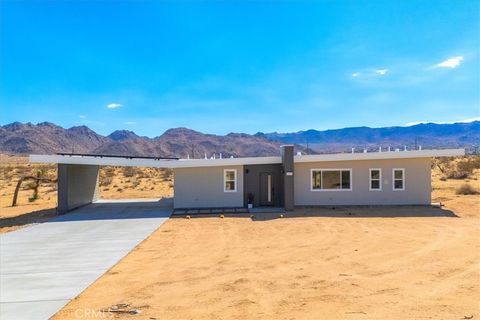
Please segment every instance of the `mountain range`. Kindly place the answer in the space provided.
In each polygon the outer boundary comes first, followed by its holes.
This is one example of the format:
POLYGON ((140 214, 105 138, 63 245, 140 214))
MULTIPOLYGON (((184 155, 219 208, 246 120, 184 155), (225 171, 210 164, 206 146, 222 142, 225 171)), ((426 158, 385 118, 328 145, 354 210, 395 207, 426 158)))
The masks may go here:
POLYGON ((375 150, 381 147, 403 148, 406 146, 410 149, 419 147, 430 148, 464 148, 471 152, 475 152, 480 144, 480 121, 471 121, 473 122, 447 124, 425 123, 403 127, 399 126, 378 128, 362 127, 356 127, 322 131, 314 130, 309 130, 290 133, 257 133, 256 136, 263 137, 270 140, 303 145, 316 152, 324 153, 329 152, 347 151, 353 148, 360 149, 375 150))
POLYGON ((463 147, 472 152, 476 152, 480 141, 480 120, 468 123, 440 124, 428 123, 405 127, 392 127, 378 128, 360 127, 321 131, 311 130, 288 133, 258 133, 254 135, 239 133, 230 133, 226 135, 206 134, 186 128, 173 128, 154 138, 139 136, 132 131, 124 130, 115 131, 107 136, 100 135, 86 126, 77 126, 66 129, 50 122, 44 122, 36 124, 15 122, 0 127, 0 152, 10 154, 52 154, 57 152, 139 156, 189 157, 201 158, 221 153, 225 157, 278 155, 280 145, 287 143, 296 145, 296 150, 305 153, 347 152, 352 148, 363 149, 376 149, 383 147, 402 148, 406 146, 410 148, 421 146, 425 148, 450 148, 463 147))

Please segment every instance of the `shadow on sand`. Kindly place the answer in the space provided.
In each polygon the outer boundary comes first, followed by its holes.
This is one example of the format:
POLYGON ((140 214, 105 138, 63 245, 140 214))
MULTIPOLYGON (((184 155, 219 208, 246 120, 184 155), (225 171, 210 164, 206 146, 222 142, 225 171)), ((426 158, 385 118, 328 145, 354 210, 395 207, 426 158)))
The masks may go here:
POLYGON ((131 219, 160 218, 165 218, 170 216, 172 209, 172 198, 163 198, 161 199, 151 199, 113 200, 103 200, 80 207, 62 215, 56 214, 56 208, 40 210, 9 218, 0 219, 0 227, 20 227, 31 224, 73 221, 104 220, 131 219))
POLYGON ((49 209, 44 209, 31 212, 23 214, 18 216, 5 218, 0 218, 0 228, 15 228, 20 227, 31 224, 42 223, 47 221, 57 216, 56 212, 56 208, 49 209))
MULTIPOLYGON (((330 206, 302 207, 298 207, 293 211, 286 212, 281 210, 277 212, 264 212, 233 214, 227 212, 223 213, 226 218, 250 218, 254 221, 264 221, 283 218, 324 217, 347 218, 387 218, 430 217, 444 217, 459 218, 454 212, 437 206, 425 206, 399 205, 397 206, 338 206, 334 207, 330 206)), ((219 213, 215 214, 193 214, 189 216, 192 218, 219 217, 219 213)), ((172 218, 186 218, 185 214, 172 216, 172 218)))

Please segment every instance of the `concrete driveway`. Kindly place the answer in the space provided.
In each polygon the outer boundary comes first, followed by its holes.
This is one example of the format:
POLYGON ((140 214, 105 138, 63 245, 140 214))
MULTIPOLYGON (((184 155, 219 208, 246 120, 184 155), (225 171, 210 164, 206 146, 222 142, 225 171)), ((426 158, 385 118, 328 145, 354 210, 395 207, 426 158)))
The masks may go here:
POLYGON ((103 274, 169 218, 171 211, 171 202, 167 200, 136 200, 132 201, 100 201, 44 223, 9 233, 0 236, 0 319, 48 319, 103 274))

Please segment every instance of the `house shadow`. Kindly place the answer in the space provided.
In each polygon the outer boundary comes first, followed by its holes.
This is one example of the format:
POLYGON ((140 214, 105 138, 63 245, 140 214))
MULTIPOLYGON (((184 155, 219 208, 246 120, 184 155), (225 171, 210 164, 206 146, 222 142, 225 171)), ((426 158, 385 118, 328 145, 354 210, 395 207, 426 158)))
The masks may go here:
POLYGON ((230 210, 214 209, 207 209, 199 210, 195 209, 174 211, 171 218, 216 218, 220 217, 231 218, 250 218, 254 221, 265 221, 277 219, 316 217, 347 218, 398 218, 421 217, 442 217, 459 218, 454 212, 437 206, 419 205, 393 205, 391 206, 325 206, 297 207, 292 211, 286 211, 281 208, 268 208, 264 210, 256 210, 246 213, 245 212, 239 213, 230 210))
POLYGON ((14 229, 22 227, 26 225, 42 223, 47 221, 53 218, 58 216, 56 212, 56 208, 51 208, 49 209, 45 209, 34 211, 20 215, 14 217, 0 218, 0 228, 12 228, 14 229))
POLYGON ((163 218, 168 218, 172 212, 173 198, 162 198, 160 199, 133 199, 111 200, 103 199, 95 202, 75 209, 48 221, 50 223, 72 221, 105 220, 134 219, 163 218))
POLYGON ((150 199, 102 200, 89 204, 80 207, 61 215, 57 213, 57 208, 39 210, 23 214, 18 216, 5 218, 0 218, 0 228, 12 228, 14 229, 33 224, 75 221, 102 220, 135 219, 158 218, 168 218, 172 210, 172 198, 164 198, 160 199, 150 199))
POLYGON ((327 206, 305 207, 297 207, 295 210, 287 212, 271 213, 255 214, 254 221, 263 221, 282 218, 324 217, 337 218, 401 218, 424 217, 442 217, 459 218, 453 211, 443 208, 435 206, 409 205, 395 205, 393 206, 327 206))

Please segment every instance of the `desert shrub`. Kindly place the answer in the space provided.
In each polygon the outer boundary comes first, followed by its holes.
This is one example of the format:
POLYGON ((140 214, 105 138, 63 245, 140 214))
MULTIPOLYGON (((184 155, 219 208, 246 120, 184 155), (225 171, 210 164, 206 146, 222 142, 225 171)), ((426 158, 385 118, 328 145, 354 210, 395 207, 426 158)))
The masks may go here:
POLYGON ((136 169, 133 167, 125 167, 123 171, 123 175, 126 177, 132 177, 136 175, 136 169))
POLYGON ((432 167, 437 167, 442 174, 444 178, 455 179, 464 179, 468 178, 472 176, 475 169, 480 169, 480 157, 476 156, 469 156, 456 159, 452 157, 435 158, 432 163, 432 167))
POLYGON ((124 190, 122 188, 118 188, 117 191, 118 192, 122 192, 124 190))
POLYGON ((107 186, 111 184, 113 180, 113 177, 111 176, 103 176, 105 177, 100 177, 100 186, 107 186))
POLYGON ((456 194, 461 195, 475 195, 480 194, 480 192, 474 188, 474 187, 469 184, 464 184, 457 188, 456 193, 456 194))
POLYGON ((439 179, 442 181, 446 181, 447 179, 447 178, 443 176, 439 179))
POLYGON ((140 181, 136 180, 135 179, 132 183, 132 187, 135 188, 139 186, 140 185, 140 181))
POLYGON ((167 181, 171 181, 172 175, 173 175, 173 171, 170 169, 163 169, 161 172, 161 177, 162 179, 167 181))

